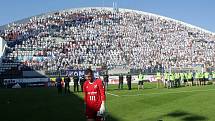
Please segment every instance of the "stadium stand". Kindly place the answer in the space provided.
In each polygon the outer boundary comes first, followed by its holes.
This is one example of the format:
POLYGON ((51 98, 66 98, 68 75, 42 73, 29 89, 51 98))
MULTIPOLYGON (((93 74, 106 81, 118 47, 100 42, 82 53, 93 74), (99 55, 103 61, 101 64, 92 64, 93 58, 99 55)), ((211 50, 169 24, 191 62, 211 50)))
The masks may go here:
POLYGON ((214 42, 215 38, 215 34, 206 30, 172 19, 154 14, 134 10, 106 8, 96 8, 82 8, 59 11, 38 16, 32 17, 29 20, 22 23, 16 23, 10 24, 1 31, 0 35, 7 41, 8 49, 6 55, 3 60, 4 63, 10 63, 9 65, 19 68, 21 70, 29 70, 29 69, 50 71, 55 70, 61 70, 77 68, 85 68, 89 65, 96 66, 101 66, 105 65, 110 69, 116 68, 118 66, 128 69, 143 69, 145 73, 150 73, 170 67, 188 67, 197 64, 203 64, 209 67, 214 67, 214 58, 215 54, 213 49, 215 46, 214 42))
MULTIPOLYGON (((2 60, 5 53, 6 43, 7 42, 0 37, 0 66, 2 66, 2 60)), ((2 71, 2 69, 0 69, 0 74, 2 71)))

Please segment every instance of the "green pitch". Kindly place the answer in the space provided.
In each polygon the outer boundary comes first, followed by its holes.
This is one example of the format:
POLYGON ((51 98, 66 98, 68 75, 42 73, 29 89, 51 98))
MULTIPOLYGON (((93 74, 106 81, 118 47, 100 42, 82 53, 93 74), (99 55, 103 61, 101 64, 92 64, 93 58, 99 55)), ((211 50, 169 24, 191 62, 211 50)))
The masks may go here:
MULTIPOLYGON (((107 95, 107 109, 108 113, 106 117, 107 121, 176 121, 215 121, 214 110, 215 112, 215 86, 211 85, 200 87, 192 86, 194 87, 184 87, 171 89, 167 89, 163 88, 157 89, 155 84, 151 84, 147 83, 144 90, 137 90, 137 85, 132 85, 132 90, 127 90, 127 86, 124 84, 124 90, 117 90, 117 85, 111 85, 107 95)), ((81 92, 77 93, 73 93, 69 95, 58 95, 56 88, 26 88, 24 89, 0 89, 0 120, 3 121, 84 121, 84 110, 82 94, 81 92)))

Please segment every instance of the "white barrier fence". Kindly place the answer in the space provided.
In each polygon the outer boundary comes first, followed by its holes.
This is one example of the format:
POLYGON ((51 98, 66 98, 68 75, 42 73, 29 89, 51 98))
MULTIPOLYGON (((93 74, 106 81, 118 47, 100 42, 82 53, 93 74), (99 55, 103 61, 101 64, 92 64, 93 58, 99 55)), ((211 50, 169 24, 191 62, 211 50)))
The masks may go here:
MULTIPOLYGON (((109 76, 109 84, 118 84, 119 82, 119 76, 109 76)), ((156 82, 157 81, 156 76, 157 75, 143 75, 145 76, 144 79, 145 80, 149 81, 150 82, 156 82)), ((138 76, 136 75, 134 76, 132 76, 131 84, 132 83, 138 83, 138 76)), ((127 84, 126 76, 123 76, 123 83, 127 84)))
MULTIPOLYGON (((21 79, 4 79, 4 85, 13 84, 17 84, 17 83, 21 84, 28 83, 46 83, 50 82, 49 80, 51 79, 47 78, 23 78, 21 79)), ((119 76, 109 76, 109 84, 118 84, 119 82, 119 76)), ((151 82, 156 82, 157 80, 156 81, 156 76, 154 75, 145 75, 145 79, 144 80, 151 82)), ((132 78, 131 82, 134 83, 138 83, 138 76, 132 76, 132 78)), ((126 84, 127 84, 126 76, 123 76, 123 83, 126 84)), ((71 80, 70 85, 73 85, 73 80, 71 77, 71 80)), ((100 78, 103 80, 103 77, 100 78)))
POLYGON ((31 83, 44 82, 48 82, 48 78, 24 78, 20 79, 4 79, 4 83, 5 85, 8 84, 24 83, 31 83))

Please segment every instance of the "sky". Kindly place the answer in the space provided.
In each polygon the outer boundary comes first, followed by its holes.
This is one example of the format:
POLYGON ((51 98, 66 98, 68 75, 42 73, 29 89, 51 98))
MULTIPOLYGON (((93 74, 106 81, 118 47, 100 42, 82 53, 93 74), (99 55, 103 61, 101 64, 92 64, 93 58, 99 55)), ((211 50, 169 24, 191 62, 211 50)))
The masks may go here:
POLYGON ((164 16, 185 22, 202 28, 210 31, 215 33, 215 14, 214 16, 215 9, 214 4, 215 6, 215 0, 1 0, 0 13, 0 26, 19 20, 26 18, 44 13, 49 12, 66 9, 84 7, 112 7, 114 1, 116 2, 119 8, 124 8, 138 10, 152 13, 164 16))

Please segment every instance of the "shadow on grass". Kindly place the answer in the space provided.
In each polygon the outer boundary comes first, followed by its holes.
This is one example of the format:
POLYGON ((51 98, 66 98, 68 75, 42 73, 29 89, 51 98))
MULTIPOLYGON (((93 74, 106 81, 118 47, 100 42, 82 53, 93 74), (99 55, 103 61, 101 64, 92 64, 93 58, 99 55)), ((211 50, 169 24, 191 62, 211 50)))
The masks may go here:
POLYGON ((207 117, 201 116, 196 114, 190 113, 183 111, 173 111, 175 112, 171 112, 158 118, 159 120, 156 121, 163 121, 165 120, 161 120, 165 117, 166 118, 167 117, 168 118, 169 117, 181 120, 182 121, 206 121, 209 119, 207 117))
MULTIPOLYGON (((77 94, 72 93, 67 95, 63 94, 61 95, 57 94, 57 90, 54 88, 27 88, 23 89, 1 89, 0 92, 0 115, 1 115, 0 119, 3 121, 85 121, 84 106, 84 102, 82 96, 81 98, 82 93, 75 93, 77 94)), ((107 121, 117 121, 119 120, 110 115, 107 116, 107 121)))
POLYGON ((181 111, 176 111, 174 112, 169 113, 165 116, 174 117, 180 117, 184 116, 189 115, 189 113, 181 111))

